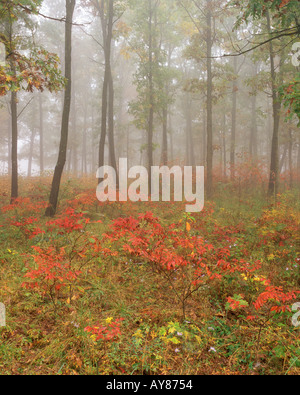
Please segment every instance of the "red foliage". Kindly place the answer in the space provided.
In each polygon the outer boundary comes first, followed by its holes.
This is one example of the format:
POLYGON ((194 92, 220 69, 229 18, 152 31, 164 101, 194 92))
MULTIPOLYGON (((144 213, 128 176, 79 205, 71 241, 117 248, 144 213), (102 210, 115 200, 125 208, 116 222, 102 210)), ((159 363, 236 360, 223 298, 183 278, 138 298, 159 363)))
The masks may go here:
POLYGON ((61 229, 61 230, 60 234, 69 233, 83 229, 85 224, 89 223, 89 219, 85 218, 84 219, 84 214, 81 212, 76 212, 75 209, 71 208, 67 208, 64 213, 64 214, 59 216, 57 219, 53 220, 47 222, 48 230, 51 231, 57 228, 61 229))
POLYGON ((38 227, 31 226, 38 221, 37 218, 31 217, 27 217, 29 218, 23 218, 22 220, 18 221, 11 221, 10 224, 21 229, 30 240, 39 234, 42 234, 46 232, 42 230, 38 227))
POLYGON ((29 289, 33 289, 36 288, 44 290, 45 292, 54 290, 58 291, 63 287, 76 280, 80 273, 79 271, 73 271, 67 258, 64 248, 61 248, 58 252, 54 247, 42 248, 35 246, 33 248, 37 254, 32 256, 37 267, 27 272, 24 277, 31 279, 32 281, 23 283, 22 286, 29 289))
POLYGON ((106 326, 100 326, 89 327, 89 326, 84 329, 86 332, 91 333, 95 336, 95 340, 97 341, 102 340, 108 341, 116 339, 121 333, 120 326, 121 326, 121 322, 125 319, 121 318, 115 321, 110 323, 106 326))
MULTIPOLYGON (((265 305, 269 302, 274 302, 283 303, 290 302, 294 299, 296 299, 300 291, 295 291, 284 293, 282 288, 269 285, 265 289, 265 291, 261 293, 254 304, 255 310, 259 310, 265 305)), ((271 307, 270 311, 278 312, 291 311, 290 307, 286 305, 276 305, 271 307)))
POLYGON ((226 274, 238 272, 241 273, 250 273, 261 267, 261 263, 258 261, 250 263, 244 259, 237 259, 231 255, 231 250, 227 247, 216 247, 206 241, 201 237, 193 235, 182 228, 182 224, 173 224, 167 227, 163 226, 155 216, 150 211, 145 214, 140 214, 137 219, 132 217, 116 219, 112 225, 113 231, 104 235, 104 241, 106 240, 113 245, 114 249, 119 246, 119 249, 132 258, 135 257, 145 260, 158 270, 176 271, 179 267, 188 267, 195 273, 192 283, 195 287, 203 283, 208 280, 218 279, 219 280, 226 274))

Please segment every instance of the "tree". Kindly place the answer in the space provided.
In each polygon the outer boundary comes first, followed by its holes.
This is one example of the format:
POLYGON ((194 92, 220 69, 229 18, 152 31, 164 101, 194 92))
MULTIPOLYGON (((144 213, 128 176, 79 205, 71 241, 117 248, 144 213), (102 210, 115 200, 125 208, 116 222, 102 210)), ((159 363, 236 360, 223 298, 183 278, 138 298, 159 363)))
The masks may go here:
POLYGON ((37 47, 31 42, 26 41, 18 36, 13 35, 16 25, 25 30, 31 27, 32 22, 30 18, 31 14, 37 14, 41 1, 37 0, 27 1, 24 0, 16 2, 6 0, 1 2, 0 9, 0 16, 1 28, 0 41, 4 44, 6 51, 6 64, 0 66, 0 96, 6 96, 10 91, 11 97, 10 103, 11 117, 11 203, 18 197, 18 93, 21 89, 31 93, 35 89, 41 91, 47 89, 52 92, 61 89, 64 81, 58 67, 59 60, 57 55, 50 53, 42 48, 37 47), (29 54, 27 55, 21 54, 20 51, 24 46, 28 48, 29 54))
MULTIPOLYGON (((114 168, 117 174, 117 165, 115 152, 114 133, 114 86, 111 62, 112 54, 113 32, 113 28, 115 23, 122 15, 126 7, 126 3, 119 2, 116 7, 114 0, 106 0, 102 1, 96 0, 92 0, 92 4, 99 14, 102 28, 102 37, 103 43, 102 47, 104 52, 105 64, 104 77, 102 91, 101 125, 101 130, 99 146, 98 161, 99 168, 104 165, 105 145, 106 138, 108 133, 109 153, 109 157, 110 165, 114 168)), ((118 175, 116 178, 118 185, 118 175)), ((100 182, 104 180, 99 180, 100 182)))
MULTIPOLYGON (((283 91, 278 81, 275 64, 275 54, 273 41, 286 37, 295 37, 300 35, 300 26, 299 21, 300 13, 299 2, 296 0, 271 0, 267 1, 259 0, 251 0, 246 2, 244 0, 237 2, 233 1, 234 4, 238 3, 243 11, 243 16, 237 20, 237 27, 244 21, 248 22, 249 19, 258 20, 266 17, 267 30, 269 37, 268 39, 255 45, 254 49, 264 44, 269 44, 269 52, 272 93, 273 121, 273 129, 270 168, 270 173, 268 191, 269 196, 277 195, 278 190, 280 166, 279 165, 279 123, 280 119, 281 99, 286 100, 286 95, 282 98, 279 91, 283 91)), ((288 106, 293 105, 294 101, 290 102, 287 100, 288 106)), ((295 92, 298 88, 296 83, 295 92)), ((294 86, 292 83, 290 86, 294 86)))
POLYGON ((53 177, 48 206, 44 215, 51 217, 55 215, 57 208, 60 185, 62 175, 66 160, 69 126, 69 121, 71 101, 72 70, 72 32, 73 16, 76 3, 76 0, 66 0, 66 10, 65 33, 65 75, 66 83, 64 97, 64 102, 61 127, 61 135, 58 158, 53 177))
MULTIPOLYGON (((150 175, 153 164, 153 152, 154 144, 153 140, 154 128, 154 117, 158 110, 158 84, 162 52, 159 51, 158 34, 159 34, 158 25, 158 11, 159 1, 155 0, 148 0, 146 6, 140 2, 135 2, 135 14, 134 18, 135 36, 131 38, 131 49, 138 55, 139 61, 137 71, 134 77, 134 82, 136 86, 138 98, 130 103, 130 111, 133 115, 135 119, 135 124, 139 130, 146 130, 147 136, 146 142, 148 171, 150 175)), ((151 191, 151 177, 149 177, 149 191, 151 191)))
POLYGON ((205 63, 204 67, 206 72, 205 90, 206 94, 206 194, 208 198, 211 198, 213 193, 213 156, 214 152, 213 137, 213 109, 214 99, 213 95, 214 91, 214 77, 213 66, 214 68, 213 51, 216 40, 216 24, 217 14, 220 15, 219 8, 222 2, 219 2, 215 0, 207 0, 203 1, 199 0, 183 0, 179 2, 185 11, 193 25, 194 25, 198 33, 192 34, 190 47, 188 51, 188 57, 192 58, 198 61, 204 59, 205 63))

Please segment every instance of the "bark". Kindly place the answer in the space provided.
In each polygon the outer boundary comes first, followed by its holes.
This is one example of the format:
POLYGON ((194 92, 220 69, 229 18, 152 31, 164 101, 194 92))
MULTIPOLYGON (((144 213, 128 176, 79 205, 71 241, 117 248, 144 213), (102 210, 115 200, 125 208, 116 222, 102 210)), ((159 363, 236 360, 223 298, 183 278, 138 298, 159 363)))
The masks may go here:
MULTIPOLYGON (((10 154, 11 160, 11 204, 18 196, 18 118, 17 109, 18 97, 17 92, 11 92, 10 104, 11 120, 11 150, 10 154)), ((5 42, 6 50, 6 54, 9 55, 9 62, 12 73, 15 76, 16 72, 15 62, 12 54, 13 50, 13 26, 11 20, 7 24, 8 38, 5 42)))
POLYGON ((289 145, 285 144, 284 149, 284 151, 280 160, 279 169, 279 173, 281 173, 283 169, 284 163, 285 162, 288 150, 288 146, 289 145))
MULTIPOLYGON (((149 14, 149 21, 148 25, 149 29, 149 50, 148 48, 149 66, 148 86, 149 92, 149 103, 148 126, 147 147, 148 169, 148 174, 151 175, 151 169, 153 165, 153 137, 154 115, 154 94, 153 71, 153 35, 152 26, 153 16, 152 1, 148 0, 149 14)), ((151 184, 151 178, 149 175, 148 182, 149 194, 151 191, 152 182, 151 184)))
MULTIPOLYGON (((278 191, 279 173, 279 132, 280 110, 281 106, 277 92, 276 75, 274 57, 273 44, 271 40, 269 46, 270 57, 271 71, 272 93, 273 120, 273 131, 271 149, 271 157, 270 172, 269 185, 268 192, 269 196, 277 195, 278 191)), ((271 25, 270 16, 267 11, 267 24, 268 32, 271 33, 271 25)))
POLYGON ((297 175, 299 181, 300 179, 300 135, 298 138, 298 145, 297 160, 297 175))
POLYGON ((85 104, 84 111, 84 123, 83 127, 82 144, 82 168, 81 170, 83 175, 86 175, 87 173, 87 104, 85 104))
MULTIPOLYGON (((70 109, 71 117, 71 142, 72 160, 71 165, 72 163, 72 173, 74 177, 78 177, 78 149, 77 122, 77 110, 75 88, 75 84, 73 81, 72 85, 71 104, 71 111, 70 109)), ((73 76, 74 74, 74 68, 72 67, 73 76)))
POLYGON ((293 165, 292 161, 293 147, 293 135, 292 130, 293 129, 289 128, 288 135, 289 140, 288 145, 288 150, 289 156, 288 154, 289 166, 289 178, 290 188, 294 187, 293 186, 293 165))
POLYGON ((231 135, 230 156, 230 176, 231 180, 234 180, 235 176, 235 167, 236 145, 236 124, 237 102, 237 93, 238 89, 237 80, 237 57, 234 57, 234 79, 232 89, 232 116, 231 135))
MULTIPOLYGON (((114 92, 111 65, 111 53, 112 37, 113 25, 114 5, 113 0, 108 0, 108 12, 107 16, 105 15, 104 2, 98 3, 96 5, 100 15, 102 30, 104 48, 105 62, 105 68, 102 92, 101 126, 101 130, 98 157, 98 166, 103 168, 105 160, 105 144, 107 133, 108 135, 109 149, 109 157, 110 163, 117 172, 117 168, 114 143, 114 92), (107 126, 108 128, 108 134, 107 132, 107 126)), ((98 179, 99 184, 104 179, 98 179)))
POLYGON ((27 177, 29 177, 29 179, 32 175, 32 163, 33 157, 34 145, 35 135, 36 133, 34 127, 32 129, 30 141, 30 147, 29 151, 28 166, 27 177))
POLYGON ((8 133, 8 148, 8 175, 11 176, 11 167, 12 163, 11 154, 11 133, 12 135, 11 128, 11 119, 9 116, 8 121, 8 129, 7 127, 8 133))
POLYGON ((11 138, 11 194, 11 204, 18 196, 18 135, 17 112, 17 93, 12 91, 11 96, 11 100, 10 104, 11 112, 11 133, 12 131, 11 138))
POLYGON ((257 126, 257 119, 256 115, 257 99, 256 94, 254 94, 251 99, 251 125, 250 146, 250 156, 253 163, 257 162, 258 155, 257 134, 258 131, 257 126))
POLYGON ((42 96, 40 92, 39 94, 39 117, 40 115, 39 122, 39 146, 40 166, 40 175, 42 175, 44 171, 44 126, 43 113, 43 109, 42 96))
POLYGON ((211 60, 212 52, 212 19, 211 4, 211 0, 207 0, 207 12, 206 16, 207 32, 207 37, 206 41, 207 47, 207 117, 206 121, 207 127, 207 165, 207 197, 210 198, 212 197, 213 189, 213 136, 212 111, 212 58, 211 60))
POLYGON ((72 77, 72 24, 74 11, 76 0, 66 0, 66 10, 65 33, 65 76, 67 81, 64 94, 64 103, 61 128, 61 135, 58 158, 54 173, 51 189, 48 206, 45 213, 46 216, 54 216, 57 210, 58 198, 61 180, 62 175, 66 160, 67 147, 68 141, 69 125, 70 109, 71 105, 72 77))
POLYGON ((227 171, 226 167, 227 163, 226 143, 226 114, 224 110, 223 119, 223 124, 222 141, 222 146, 221 150, 223 151, 223 176, 225 180, 227 176, 227 171))
POLYGON ((162 149, 161 162, 163 165, 167 165, 168 161, 168 141, 167 124, 168 114, 168 110, 167 106, 163 108, 163 130, 162 149))
POLYGON ((113 79, 111 69, 110 72, 108 86, 109 87, 108 92, 108 133, 109 151, 109 155, 110 165, 115 169, 116 173, 116 184, 117 190, 119 186, 118 183, 119 178, 118 175, 116 157, 115 153, 114 132, 114 92, 113 79))
POLYGON ((188 92, 186 99, 186 164, 189 166, 195 166, 195 159, 193 142, 192 129, 192 124, 191 105, 192 103, 190 99, 190 95, 188 92))
MULTIPOLYGON (((168 120, 169 106, 167 102, 169 95, 170 88, 169 84, 168 80, 165 86, 165 96, 166 102, 163 108, 163 131, 162 146, 162 150, 161 161, 163 165, 167 165, 169 159, 168 154, 168 120)), ((169 70, 171 67, 171 61, 172 51, 171 47, 169 47, 168 52, 168 62, 167 66, 169 70)))

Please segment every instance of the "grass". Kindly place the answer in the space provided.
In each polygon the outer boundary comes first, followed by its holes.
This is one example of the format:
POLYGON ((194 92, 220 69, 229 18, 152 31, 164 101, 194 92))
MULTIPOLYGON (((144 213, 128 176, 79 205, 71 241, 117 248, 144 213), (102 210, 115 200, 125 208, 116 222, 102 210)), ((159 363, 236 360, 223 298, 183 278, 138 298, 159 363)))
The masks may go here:
MULTIPOLYGON (((195 214, 186 238, 200 237, 214 246, 214 252, 209 256, 211 268, 217 261, 216 252, 228 248, 233 260, 261 261, 261 268, 246 280, 239 274, 226 273, 220 281, 212 280, 193 293, 186 302, 184 318, 174 287, 181 293, 184 276, 190 273, 184 269, 179 277, 168 282, 162 272, 153 268, 146 259, 125 253, 115 242, 102 241, 103 235, 111 230, 110 225, 118 217, 126 218, 150 211, 158 218, 166 230, 173 223, 184 230, 184 204, 147 203, 99 204, 93 200, 93 185, 88 181, 65 181, 62 188, 59 215, 63 214, 67 207, 75 207, 76 212, 84 211, 83 218, 91 219, 83 230, 60 234, 56 226, 55 232, 49 232, 42 208, 37 209, 37 202, 46 200, 49 183, 47 179, 21 183, 22 196, 29 196, 29 200, 10 210, 0 212, 0 301, 6 305, 6 327, 0 328, 0 374, 38 374, 73 375, 174 374, 185 375, 214 374, 300 374, 299 330, 291 324, 292 311, 270 314, 269 307, 258 312, 258 320, 247 321, 248 310, 228 308, 227 297, 242 294, 250 309, 263 289, 254 279, 253 275, 270 279, 274 286, 283 287, 284 292, 299 290, 299 194, 297 190, 282 193, 275 207, 263 197, 244 191, 234 194, 231 186, 217 190, 213 202, 207 202, 204 213, 195 214), (45 289, 27 289, 21 286, 27 280, 24 276, 33 267, 33 246, 65 248, 74 268, 82 267, 80 276, 57 294, 54 301, 45 289), (97 341, 84 330, 88 326, 105 326, 122 316, 121 333, 111 341, 105 339, 97 341), (25 227, 15 226, 11 223, 33 216, 38 221, 25 227), (32 238, 27 237, 35 226, 45 231, 32 238), (107 248, 106 252, 96 250, 93 238, 100 240, 101 248, 107 248)), ((8 205, 8 180, 4 178, 0 180, 3 193, 1 199, 2 208, 8 205)))

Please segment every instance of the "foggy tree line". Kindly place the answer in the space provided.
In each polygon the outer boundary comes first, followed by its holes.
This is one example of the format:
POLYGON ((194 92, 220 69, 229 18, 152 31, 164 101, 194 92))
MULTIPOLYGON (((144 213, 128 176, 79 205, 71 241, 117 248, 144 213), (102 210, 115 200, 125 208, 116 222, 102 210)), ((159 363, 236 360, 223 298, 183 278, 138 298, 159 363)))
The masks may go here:
POLYGON ((65 0, 44 0, 42 7, 35 1, 8 5, 17 10, 15 18, 4 12, 0 12, 1 40, 6 46, 6 62, 9 67, 8 80, 10 87, 1 98, 1 143, 0 148, 1 172, 12 174, 12 197, 18 197, 17 173, 27 176, 52 174, 54 170, 48 215, 55 214, 60 182, 63 172, 75 177, 90 175, 95 176, 97 168, 109 163, 118 171, 118 158, 127 157, 131 165, 141 164, 149 167, 162 164, 204 165, 206 169, 206 185, 208 197, 212 197, 215 177, 235 181, 238 163, 247 163, 254 168, 261 165, 269 175, 269 195, 278 191, 280 173, 289 171, 291 187, 296 181, 300 170, 300 140, 297 113, 290 112, 288 117, 280 92, 280 87, 292 80, 300 68, 291 63, 292 44, 299 39, 299 8, 293 6, 295 0, 286 1, 288 25, 278 25, 282 3, 278 0, 277 8, 265 8, 258 17, 256 13, 261 0, 252 0, 245 5, 243 1, 203 0, 65 0), (39 52, 34 64, 25 61, 23 68, 13 51, 29 56, 27 47, 35 55, 37 48, 43 48, 49 55, 39 52), (17 85, 18 67, 23 78, 26 67, 40 76, 25 76, 25 89, 17 85), (51 54, 57 54, 61 63, 58 68, 55 60, 48 65, 51 54), (253 4, 257 6, 253 10, 248 8, 253 4))

